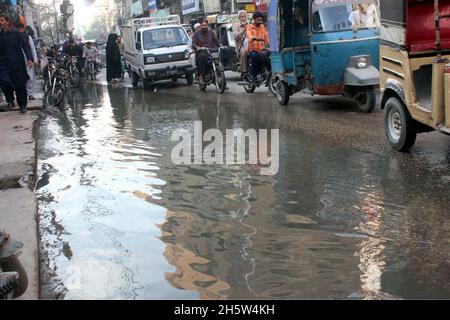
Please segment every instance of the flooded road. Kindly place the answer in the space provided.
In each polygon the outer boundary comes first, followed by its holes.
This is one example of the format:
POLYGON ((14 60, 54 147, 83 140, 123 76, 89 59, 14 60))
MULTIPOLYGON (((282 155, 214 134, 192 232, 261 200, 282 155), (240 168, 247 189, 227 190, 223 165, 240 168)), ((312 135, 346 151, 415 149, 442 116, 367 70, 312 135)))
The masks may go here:
MULTIPOLYGON (((322 135, 289 127, 278 109, 261 93, 251 96, 240 94, 238 100, 210 92, 201 95, 196 88, 171 86, 153 91, 134 90, 127 87, 107 87, 100 84, 84 84, 80 90, 72 93, 63 112, 51 112, 41 122, 38 134, 39 149, 37 193, 39 202, 42 264, 43 296, 76 299, 300 299, 308 298, 371 299, 450 298, 450 211, 448 207, 450 179, 450 144, 439 140, 437 150, 418 149, 409 156, 381 149, 376 152, 370 152, 322 135), (170 156, 174 143, 169 141, 172 131, 182 128, 193 131, 193 121, 203 121, 203 129, 218 128, 223 131, 233 128, 280 129, 280 167, 277 176, 259 176, 257 167, 249 165, 214 166, 198 165, 173 165, 170 156), (252 97, 263 98, 259 104, 251 103, 252 97)), ((372 131, 359 139, 370 145, 372 131)), ((378 136, 374 144, 385 144, 384 136, 378 136)), ((347 114, 345 106, 333 111, 347 114)), ((368 117, 358 113, 349 117, 368 117)))

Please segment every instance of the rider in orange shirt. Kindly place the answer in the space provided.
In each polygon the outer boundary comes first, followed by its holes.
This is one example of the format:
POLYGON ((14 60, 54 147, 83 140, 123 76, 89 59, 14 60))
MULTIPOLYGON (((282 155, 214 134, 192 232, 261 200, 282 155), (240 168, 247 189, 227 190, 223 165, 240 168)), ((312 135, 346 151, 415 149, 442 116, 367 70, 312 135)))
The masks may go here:
POLYGON ((249 60, 250 66, 250 73, 253 81, 257 81, 257 77, 260 70, 262 64, 264 64, 269 72, 271 69, 269 58, 269 35, 264 25, 264 19, 263 14, 259 12, 255 12, 253 16, 254 23, 247 27, 248 51, 249 60))

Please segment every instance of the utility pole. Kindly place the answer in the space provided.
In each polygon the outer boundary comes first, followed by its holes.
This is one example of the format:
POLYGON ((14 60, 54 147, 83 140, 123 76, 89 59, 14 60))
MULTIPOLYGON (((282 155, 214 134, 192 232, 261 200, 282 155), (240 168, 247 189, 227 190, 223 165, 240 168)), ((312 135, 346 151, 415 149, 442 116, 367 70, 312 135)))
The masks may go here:
POLYGON ((53 5, 55 17, 55 27, 57 43, 61 42, 60 41, 59 34, 59 29, 58 16, 58 12, 56 4, 56 0, 53 0, 53 5))
POLYGON ((231 13, 235 13, 235 0, 231 0, 231 13))

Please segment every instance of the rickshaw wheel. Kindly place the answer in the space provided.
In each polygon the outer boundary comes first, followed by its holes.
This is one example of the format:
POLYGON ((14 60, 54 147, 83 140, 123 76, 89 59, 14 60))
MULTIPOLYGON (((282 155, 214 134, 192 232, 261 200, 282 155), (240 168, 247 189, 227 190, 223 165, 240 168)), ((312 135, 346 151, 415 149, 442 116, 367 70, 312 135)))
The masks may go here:
POLYGON ((276 83, 276 94, 278 102, 282 105, 287 105, 289 102, 290 95, 289 92, 289 88, 287 83, 281 80, 278 80, 276 83))
POLYGON ((385 132, 388 140, 393 149, 397 151, 406 151, 412 147, 416 141, 417 133, 415 122, 412 118, 404 105, 397 98, 393 97, 388 99, 385 106, 385 115, 384 120, 385 132))
POLYGON ((131 82, 133 87, 136 88, 138 85, 139 77, 136 73, 132 71, 131 74, 131 82))
POLYGON ((274 96, 277 96, 276 87, 277 80, 271 73, 268 84, 269 90, 274 96))
POLYGON ((376 102, 376 98, 375 89, 371 87, 368 87, 361 91, 356 94, 355 99, 359 109, 363 112, 367 113, 371 113, 375 107, 376 102))

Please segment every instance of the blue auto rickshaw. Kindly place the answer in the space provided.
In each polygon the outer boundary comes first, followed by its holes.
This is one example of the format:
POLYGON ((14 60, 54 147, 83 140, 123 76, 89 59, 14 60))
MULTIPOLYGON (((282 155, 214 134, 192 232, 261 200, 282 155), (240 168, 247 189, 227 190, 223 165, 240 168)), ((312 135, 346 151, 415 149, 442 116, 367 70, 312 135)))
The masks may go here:
POLYGON ((279 103, 287 106, 290 96, 297 92, 304 91, 312 94, 327 95, 342 95, 355 100, 359 108, 365 112, 371 112, 375 106, 376 100, 375 92, 379 84, 379 70, 380 22, 378 0, 270 0, 268 10, 268 25, 270 37, 271 58, 273 78, 273 83, 279 103))

